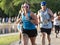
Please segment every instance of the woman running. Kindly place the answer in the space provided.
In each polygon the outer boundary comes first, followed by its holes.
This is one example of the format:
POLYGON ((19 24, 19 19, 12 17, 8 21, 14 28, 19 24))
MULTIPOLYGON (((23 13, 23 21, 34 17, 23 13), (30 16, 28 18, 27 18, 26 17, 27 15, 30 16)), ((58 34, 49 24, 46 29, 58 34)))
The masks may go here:
POLYGON ((18 16, 16 24, 17 22, 17 28, 19 32, 19 39, 20 37, 19 45, 21 43, 22 35, 22 27, 23 29, 22 25, 21 16, 24 11, 23 10, 23 5, 21 5, 21 11, 20 9, 18 16), (19 20, 21 21, 18 21, 19 20))
POLYGON ((36 39, 37 34, 37 30, 35 26, 37 25, 35 24, 38 24, 37 18, 34 14, 34 13, 30 11, 29 6, 27 3, 24 3, 24 13, 22 15, 23 29, 23 32, 22 30, 23 35, 23 39, 24 45, 28 45, 28 40, 30 39, 32 45, 36 45, 35 41, 36 39))

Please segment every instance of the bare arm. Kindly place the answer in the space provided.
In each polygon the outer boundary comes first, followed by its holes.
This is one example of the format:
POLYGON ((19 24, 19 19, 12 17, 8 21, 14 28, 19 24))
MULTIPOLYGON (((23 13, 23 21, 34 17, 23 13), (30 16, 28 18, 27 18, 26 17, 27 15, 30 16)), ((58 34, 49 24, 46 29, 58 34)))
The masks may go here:
POLYGON ((39 12, 39 10, 37 15, 38 21, 38 27, 37 25, 38 29, 39 31, 40 29, 40 18, 39 14, 40 16, 39 12))
POLYGON ((60 20, 60 16, 57 16, 57 19, 60 20))
POLYGON ((21 11, 20 9, 18 16, 18 20, 17 18, 15 23, 17 24, 21 21, 21 17, 20 13, 21 15, 21 11), (20 18, 19 16, 20 14, 20 18))
POLYGON ((21 17, 18 19, 17 19, 15 23, 17 24, 21 21, 21 17))
POLYGON ((33 12, 30 13, 32 14, 30 14, 33 20, 30 21, 33 23, 38 24, 38 19, 36 14, 35 16, 33 12))
POLYGON ((40 21, 39 10, 37 16, 38 14, 38 23, 40 23, 40 21))
POLYGON ((52 11, 49 9, 48 10, 49 15, 50 13, 51 19, 52 21, 54 19, 54 15, 52 11))

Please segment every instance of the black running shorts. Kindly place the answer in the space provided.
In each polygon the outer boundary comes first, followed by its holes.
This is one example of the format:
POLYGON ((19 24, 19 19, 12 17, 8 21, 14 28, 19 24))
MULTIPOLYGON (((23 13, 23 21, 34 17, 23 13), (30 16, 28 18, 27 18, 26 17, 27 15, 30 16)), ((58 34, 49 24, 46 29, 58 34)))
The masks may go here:
POLYGON ((49 29, 41 28, 41 32, 44 32, 48 34, 49 36, 51 33, 51 29, 49 29))
POLYGON ((29 30, 27 29, 23 29, 22 33, 25 34, 27 34, 29 38, 30 37, 36 37, 37 35, 37 29, 33 29, 29 30))

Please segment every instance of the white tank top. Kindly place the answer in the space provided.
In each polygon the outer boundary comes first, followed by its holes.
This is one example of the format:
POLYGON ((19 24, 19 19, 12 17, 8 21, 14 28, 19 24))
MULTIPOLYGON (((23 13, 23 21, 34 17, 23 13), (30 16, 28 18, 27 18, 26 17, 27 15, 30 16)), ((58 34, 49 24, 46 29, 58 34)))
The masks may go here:
POLYGON ((44 12, 41 10, 39 10, 39 14, 41 22, 40 25, 41 28, 52 28, 52 22, 50 20, 50 15, 48 13, 48 7, 44 12))
POLYGON ((54 14, 54 25, 60 25, 60 20, 57 20, 57 18, 58 18, 56 14, 54 14))

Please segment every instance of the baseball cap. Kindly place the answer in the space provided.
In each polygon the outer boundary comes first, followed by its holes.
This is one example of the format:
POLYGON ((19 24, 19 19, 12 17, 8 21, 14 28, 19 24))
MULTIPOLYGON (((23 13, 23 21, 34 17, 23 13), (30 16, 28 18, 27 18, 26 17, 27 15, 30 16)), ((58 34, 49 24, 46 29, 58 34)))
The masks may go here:
POLYGON ((41 6, 46 6, 46 2, 44 1, 42 1, 41 4, 41 6))

